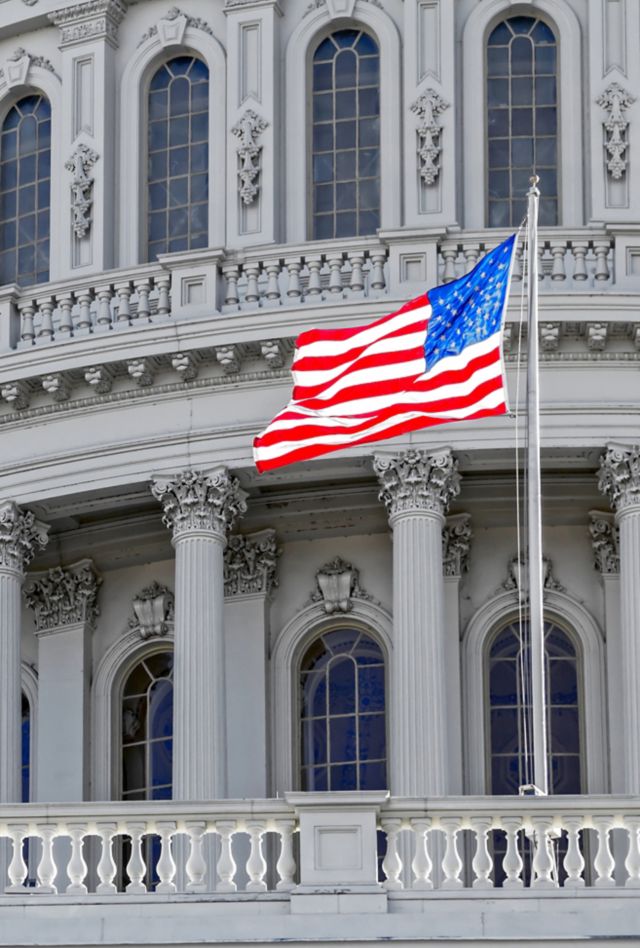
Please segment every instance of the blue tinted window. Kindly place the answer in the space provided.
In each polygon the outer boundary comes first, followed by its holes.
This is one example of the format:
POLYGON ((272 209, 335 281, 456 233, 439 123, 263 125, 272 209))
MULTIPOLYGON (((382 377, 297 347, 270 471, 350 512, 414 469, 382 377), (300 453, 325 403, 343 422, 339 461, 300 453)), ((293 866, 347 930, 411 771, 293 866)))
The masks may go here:
POLYGON ((122 704, 122 781, 121 794, 123 799, 170 799, 172 787, 173 678, 173 653, 168 651, 153 654, 142 660, 129 674, 124 684, 122 704))
POLYGON ((21 742, 21 798, 22 802, 29 802, 30 796, 30 764, 31 742, 31 714, 29 702, 24 693, 22 696, 22 719, 21 742))

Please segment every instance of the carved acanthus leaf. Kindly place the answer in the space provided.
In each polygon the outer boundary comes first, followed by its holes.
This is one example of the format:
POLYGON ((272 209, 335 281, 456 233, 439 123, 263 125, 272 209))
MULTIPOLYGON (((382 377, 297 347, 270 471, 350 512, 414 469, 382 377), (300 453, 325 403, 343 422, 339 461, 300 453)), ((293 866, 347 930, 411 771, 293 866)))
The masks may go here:
POLYGON ((45 632, 57 628, 79 623, 87 623, 91 626, 99 612, 97 605, 97 590, 102 581, 95 573, 92 561, 85 559, 66 568, 56 567, 48 570, 46 574, 33 579, 25 588, 25 599, 28 605, 35 613, 36 633, 45 632))
POLYGON ((174 594, 169 588, 154 581, 151 585, 141 590, 133 600, 132 605, 134 614, 129 621, 129 626, 131 630, 138 632, 143 639, 155 636, 164 636, 173 630, 174 622, 174 594))
POLYGON ((628 448, 613 446, 608 446, 606 452, 601 458, 598 481, 599 490, 608 497, 612 507, 619 513, 631 507, 640 507, 640 446, 635 446, 628 448))
POLYGON ((71 187, 72 199, 73 226, 74 232, 79 239, 87 236, 91 223, 92 194, 94 181, 91 171, 99 156, 95 151, 81 141, 65 164, 65 168, 72 173, 71 187))
POLYGON ((33 513, 27 510, 23 511, 12 501, 5 501, 0 504, 0 567, 21 573, 26 566, 32 561, 37 548, 44 549, 48 536, 49 526, 36 518, 33 513))
POLYGON ((629 121, 625 113, 635 100, 634 96, 617 83, 613 82, 595 101, 608 113, 603 123, 605 134, 605 148, 608 156, 607 169, 613 180, 620 180, 626 172, 628 157, 628 129, 629 121))
POLYGON ((336 557, 316 572, 316 589, 311 596, 311 602, 322 603, 325 611, 330 614, 334 612, 349 612, 353 607, 353 599, 372 601, 372 597, 360 587, 359 570, 350 563, 336 557))
POLYGON ((224 555, 224 582, 225 596, 237 596, 253 594, 269 594, 278 584, 276 576, 277 559, 280 552, 277 547, 275 531, 270 528, 250 535, 233 534, 229 536, 224 555))
POLYGON ((222 467, 206 474, 188 470, 172 477, 157 477, 151 488, 153 496, 162 503, 164 508, 163 521, 177 539, 183 533, 206 531, 226 536, 237 517, 247 512, 246 494, 241 488, 237 477, 230 474, 226 468, 222 467))
POLYGON ((612 513, 608 512, 592 510, 590 514, 589 532, 591 537, 595 568, 603 574, 615 574, 619 572, 619 528, 612 513))
POLYGON ((469 556, 471 541, 473 535, 471 527, 471 518, 469 514, 464 513, 448 517, 442 532, 443 575, 447 577, 460 576, 468 570, 469 556))
POLYGON ((457 462, 448 449, 432 455, 426 451, 411 449, 399 455, 376 455, 374 459, 374 470, 378 477, 381 487, 378 498, 384 502, 391 517, 407 512, 418 511, 425 511, 445 514, 451 499, 459 494, 461 479, 457 469, 457 462))
MULTIPOLYGON (((508 567, 507 578, 502 585, 503 589, 517 592, 520 602, 527 602, 529 598, 529 587, 527 561, 525 554, 521 554, 512 558, 508 567)), ((561 592, 565 589, 553 576, 551 559, 543 555, 542 560, 543 582, 543 590, 553 590, 561 592)))
POLYGON ((418 132, 419 142, 418 154, 419 158, 419 172, 425 184, 430 185, 434 184, 439 174, 440 168, 441 145, 440 138, 442 130, 437 118, 449 105, 434 89, 429 88, 411 105, 411 109, 419 118, 418 132))
POLYGON ((259 193, 259 186, 257 180, 261 170, 261 156, 262 146, 258 144, 258 140, 263 131, 269 126, 268 122, 251 109, 247 109, 232 128, 232 134, 239 140, 236 149, 239 165, 238 169, 239 191, 242 200, 245 205, 251 205, 259 193))

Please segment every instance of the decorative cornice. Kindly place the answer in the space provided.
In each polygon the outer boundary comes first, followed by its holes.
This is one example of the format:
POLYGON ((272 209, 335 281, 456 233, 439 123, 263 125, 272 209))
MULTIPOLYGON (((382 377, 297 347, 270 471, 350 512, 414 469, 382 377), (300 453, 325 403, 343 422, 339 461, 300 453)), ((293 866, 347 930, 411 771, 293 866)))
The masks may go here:
POLYGON ((620 562, 619 557, 619 527, 615 522, 613 513, 593 510, 589 512, 590 518, 589 531, 591 539, 594 557, 594 567, 603 574, 615 574, 619 573, 620 562))
POLYGON ((438 121, 438 116, 450 106, 434 89, 428 88, 411 106, 411 111, 417 115, 419 120, 418 133, 420 144, 418 151, 418 169, 421 177, 426 185, 433 185, 437 180, 440 170, 440 160, 442 147, 440 140, 442 129, 438 121))
POLYGON ((471 527, 471 516, 465 512, 447 518, 442 534, 443 576, 448 577, 459 577, 468 570, 471 540, 473 535, 471 527))
POLYGON ((628 154, 628 139, 627 134, 629 121, 625 113, 635 100, 634 96, 614 81, 595 101, 602 107, 607 113, 606 119, 602 123, 605 130, 605 149, 608 155, 606 167, 612 179, 619 180, 624 176, 627 168, 628 154))
POLYGON ((25 567, 29 565, 36 553, 36 548, 44 549, 46 545, 50 526, 35 518, 33 513, 27 510, 23 511, 14 501, 5 501, 0 503, 0 569, 22 574, 25 567))
POLYGON ((316 571, 316 589, 310 597, 310 601, 316 603, 322 603, 325 612, 329 614, 336 612, 350 612, 353 607, 352 599, 358 599, 371 601, 372 597, 361 588, 359 578, 359 570, 338 556, 316 571))
MULTIPOLYGON (((520 601, 524 603, 528 601, 529 597, 528 572, 525 553, 519 555, 512 558, 508 566, 507 577, 501 588, 505 590, 516 592, 520 601)), ((543 590, 552 590, 563 592, 564 588, 553 576, 551 559, 543 555, 542 559, 543 571, 543 590)))
POLYGON ((158 36, 162 46, 179 45, 182 41, 186 27, 199 30, 213 37, 214 33, 210 25, 203 19, 187 15, 177 7, 173 7, 143 34, 137 44, 138 48, 154 36, 158 36))
POLYGON ((239 140, 236 149, 239 164, 238 171, 238 180, 240 197, 245 205, 251 205, 257 197, 259 192, 259 186, 257 180, 261 170, 261 158, 262 146, 258 144, 258 139, 270 123, 251 109, 247 109, 231 129, 232 134, 239 140))
POLYGON ((104 38, 114 46, 117 46, 118 32, 118 27, 125 15, 127 7, 123 0, 85 0, 87 1, 53 11, 47 16, 51 22, 60 28, 61 34, 61 43, 62 47, 89 40, 104 38))
POLYGON ((632 508, 640 509, 640 446, 634 446, 629 448, 609 445, 601 458, 598 476, 598 486, 600 491, 608 497, 612 506, 619 515, 632 508))
POLYGON ((459 494, 461 478, 457 469, 457 462, 448 449, 432 454, 423 450, 411 449, 399 455, 377 454, 372 465, 381 485, 379 499, 385 503, 391 519, 406 513, 427 512, 445 515, 452 498, 459 494))
POLYGON ((277 547, 275 530, 267 529, 250 535, 233 534, 229 536, 224 555, 224 586, 225 596, 230 597, 257 594, 269 595, 278 584, 276 576, 277 559, 280 552, 277 547))
POLYGON ((138 633, 144 639, 156 636, 164 636, 173 632, 174 624, 174 594, 169 588, 154 581, 151 585, 142 589, 132 601, 133 615, 129 621, 129 629, 138 633))
POLYGON ((48 570, 46 574, 29 582, 24 591, 26 603, 34 611, 37 634, 80 623, 85 623, 92 626, 99 612, 97 605, 97 590, 102 581, 96 574, 91 560, 85 559, 66 568, 56 567, 48 570))
POLYGON ((238 478, 230 474, 226 468, 221 467, 206 474, 188 470, 171 477, 156 477, 151 488, 152 495, 164 505, 163 522, 173 533, 174 541, 187 534, 206 532, 225 538, 237 517, 243 515, 247 511, 246 493, 241 490, 238 478))

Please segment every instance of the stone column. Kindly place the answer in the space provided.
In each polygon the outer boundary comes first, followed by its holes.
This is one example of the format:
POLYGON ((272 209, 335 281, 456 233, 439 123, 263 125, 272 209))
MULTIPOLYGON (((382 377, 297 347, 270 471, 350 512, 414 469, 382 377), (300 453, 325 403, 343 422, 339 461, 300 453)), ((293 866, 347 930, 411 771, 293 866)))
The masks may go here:
POLYGON ((393 611, 394 619, 391 691, 390 768, 392 793, 405 796, 443 795, 448 792, 446 677, 445 637, 453 631, 445 628, 442 538, 445 514, 451 499, 460 492, 460 480, 456 462, 448 449, 434 454, 412 449, 400 455, 377 454, 374 460, 374 468, 381 484, 380 499, 386 504, 393 533, 393 611))
POLYGON ((152 487, 152 494, 164 504, 163 522, 172 530, 176 556, 175 573, 175 624, 173 784, 173 799, 191 801, 223 798, 226 794, 226 759, 224 669, 224 608, 223 555, 227 533, 237 516, 246 512, 245 493, 240 489, 238 480, 222 467, 206 473, 187 471, 172 477, 157 477, 152 487))
POLYGON ((91 560, 85 559, 66 568, 56 567, 38 575, 31 575, 25 589, 26 603, 33 610, 38 641, 38 676, 37 781, 34 799, 43 802, 73 802, 88 799, 89 781, 89 702, 91 667, 91 636, 98 611, 96 604, 97 590, 101 580, 97 577, 91 560))
POLYGON ((36 547, 45 548, 49 526, 36 519, 30 511, 22 511, 13 501, 0 502, 0 803, 21 802, 21 591, 25 568, 33 558, 36 547))
POLYGON ((640 793, 640 446, 628 447, 609 445, 601 459, 598 486, 608 497, 615 512, 615 522, 619 531, 620 606, 619 649, 620 677, 618 681, 621 702, 620 719, 622 730, 620 751, 623 764, 621 792, 635 794, 640 793))

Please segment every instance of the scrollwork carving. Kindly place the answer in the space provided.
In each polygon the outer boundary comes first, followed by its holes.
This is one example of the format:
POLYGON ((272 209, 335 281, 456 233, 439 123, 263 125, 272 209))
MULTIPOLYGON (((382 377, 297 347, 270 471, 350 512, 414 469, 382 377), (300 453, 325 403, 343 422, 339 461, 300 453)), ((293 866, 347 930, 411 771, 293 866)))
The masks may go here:
MULTIPOLYGON (((520 555, 513 557, 509 563, 506 580, 502 585, 502 589, 516 592, 521 602, 527 602, 529 598, 529 578, 525 553, 520 553, 520 555)), ((552 563, 548 557, 542 556, 543 590, 553 590, 563 593, 564 587, 554 578, 552 563)))
POLYGON ((471 521, 470 515, 465 513, 448 518, 442 532, 443 575, 447 577, 460 576, 468 570, 469 556, 472 536, 471 521))
POLYGON ((238 140, 236 151, 239 161, 238 177, 239 181, 239 192, 244 205, 251 205, 257 197, 259 192, 259 186, 257 179, 261 170, 261 156, 262 146, 258 144, 258 139, 269 123, 251 109, 247 109, 235 125, 231 128, 232 133, 238 140))
POLYGON ((97 593, 102 581, 95 573, 91 560, 83 560, 66 568, 56 567, 48 570, 46 574, 31 581, 25 588, 25 599, 27 604, 34 612, 37 634, 61 627, 81 623, 92 625, 99 612, 97 605, 97 593))
POLYGON ((133 600, 132 604, 134 615, 129 621, 129 628, 133 631, 137 631, 144 640, 154 636, 164 636, 173 630, 174 622, 174 594, 169 588, 154 581, 151 585, 142 589, 133 600))
POLYGON ((635 97, 614 81, 595 101, 608 113, 603 125, 605 130, 605 148, 608 155, 607 169, 613 180, 620 180, 625 174, 627 167, 627 161, 628 139, 627 134, 629 122, 625 113, 634 101, 635 97))
POLYGON ((361 599, 369 601, 373 598, 360 587, 359 570, 339 557, 336 557, 316 572, 316 589, 311 596, 311 602, 322 603, 325 611, 330 614, 334 612, 349 612, 353 607, 352 599, 361 599))
POLYGON ((421 450, 411 449, 399 455, 376 455, 374 459, 374 470, 378 477, 381 487, 378 498, 384 502, 391 517, 407 512, 433 512, 441 515, 445 513, 452 498, 459 494, 461 479, 457 469, 457 462, 448 449, 434 454, 421 450))
POLYGON ((605 453, 601 458, 598 480, 599 490, 608 497, 612 507, 619 513, 634 507, 640 508, 640 447, 636 446, 628 448, 608 446, 605 453))
POLYGON ((21 573, 32 560, 36 552, 37 548, 44 549, 48 536, 49 526, 36 518, 32 512, 22 510, 12 501, 5 501, 0 504, 0 567, 21 573))
POLYGON ((589 527, 594 557, 594 567, 603 574, 615 574, 619 572, 620 561, 619 556, 619 528, 616 524, 614 516, 610 513, 601 511, 590 511, 590 522, 589 527))
POLYGON ((269 529, 249 535, 236 534, 229 536, 224 556, 224 580, 225 596, 237 596, 253 594, 269 594, 278 584, 276 576, 277 559, 279 554, 274 530, 269 529))
POLYGON ((65 164, 65 168, 72 173, 71 189, 72 197, 73 229, 78 239, 87 236, 91 223, 92 195, 94 180, 91 170, 99 157, 97 153, 84 143, 78 143, 74 152, 65 164))
POLYGON ((151 38, 160 34, 160 40, 163 46, 173 44, 179 44, 182 40, 184 30, 188 27, 199 30, 213 37, 214 33, 209 23, 200 18, 187 15, 177 7, 172 7, 156 24, 152 26, 143 34, 138 43, 138 48, 151 38))
POLYGON ((450 106, 434 89, 429 87, 411 106, 411 110, 419 117, 418 133, 420 146, 418 150, 420 176, 426 185, 433 185, 436 181, 440 171, 441 142, 440 138, 442 130, 437 117, 450 106))
POLYGON ((173 532, 174 539, 185 533, 202 531, 215 533, 225 537, 236 519, 247 511, 246 494, 240 487, 238 478, 230 474, 227 469, 222 467, 206 474, 188 470, 173 477, 156 478, 151 488, 153 496, 162 503, 164 508, 163 521, 173 532))

